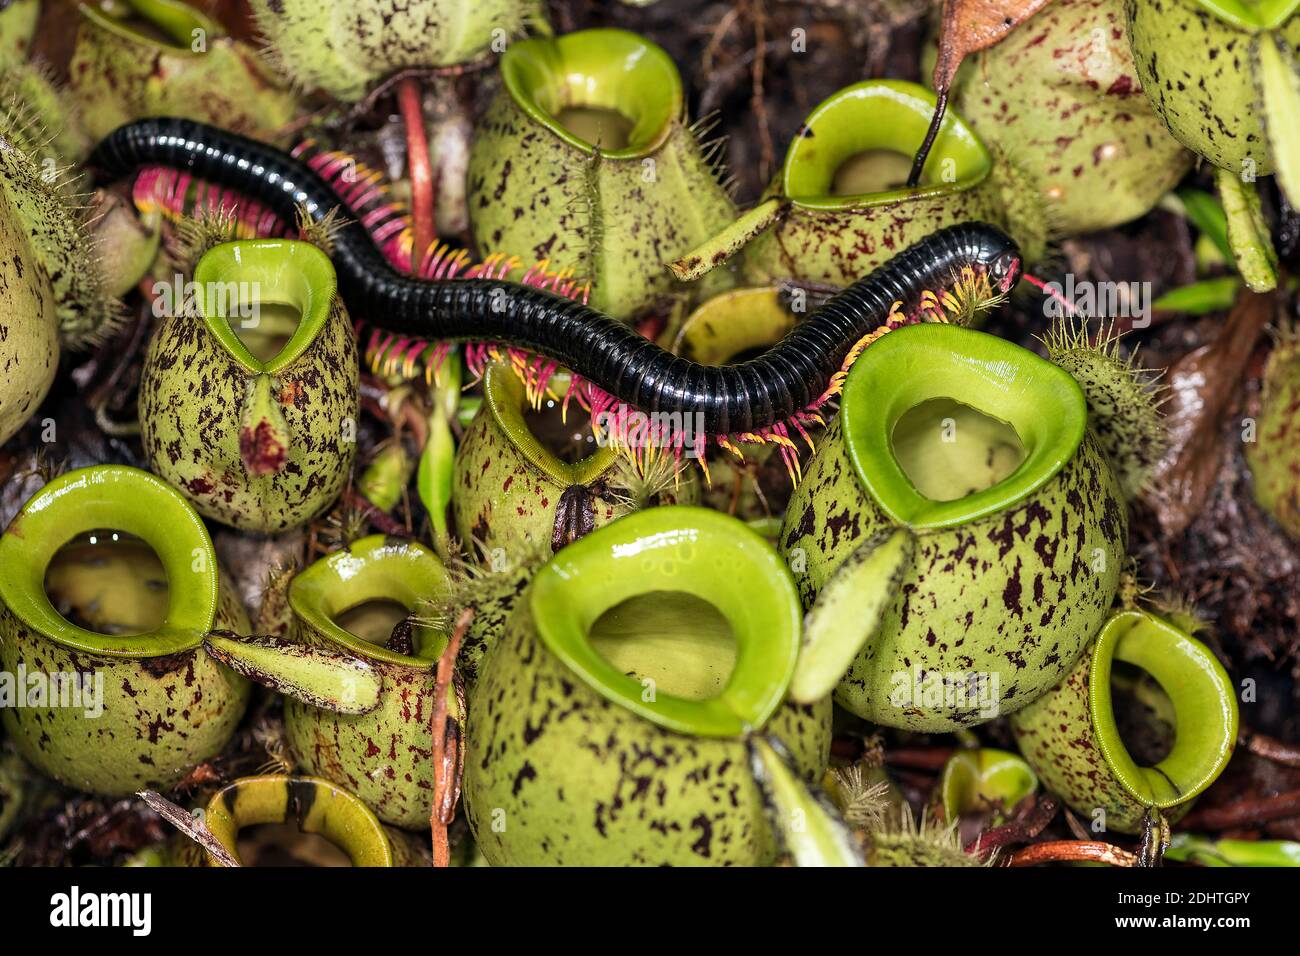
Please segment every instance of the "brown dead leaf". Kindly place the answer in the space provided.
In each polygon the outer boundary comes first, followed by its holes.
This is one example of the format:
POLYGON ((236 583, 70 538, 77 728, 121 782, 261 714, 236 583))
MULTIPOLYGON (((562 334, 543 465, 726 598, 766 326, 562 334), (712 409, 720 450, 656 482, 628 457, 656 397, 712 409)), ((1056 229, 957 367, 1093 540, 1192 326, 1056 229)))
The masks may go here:
POLYGON ((994 45, 1045 5, 1049 0, 946 0, 943 13, 938 56, 933 77, 936 89, 944 91, 948 90, 957 71, 965 56, 994 45))
POLYGON ((183 834, 203 847, 217 864, 224 867, 239 867, 240 863, 211 832, 203 821, 155 791, 139 791, 136 795, 140 798, 153 810, 174 826, 183 834))
POLYGON ((1164 407, 1170 440, 1168 451, 1155 467, 1147 497, 1165 534, 1180 534, 1204 508, 1219 474, 1222 431, 1226 417, 1236 403, 1252 353, 1275 308, 1272 295, 1252 293, 1243 289, 1216 341, 1192 351, 1170 367, 1166 380, 1171 398, 1164 407))
POLYGON ((994 45, 1045 5, 1049 0, 945 0, 940 30, 938 54, 933 75, 934 87, 938 95, 935 112, 925 138, 915 157, 908 184, 911 188, 919 182, 927 157, 943 121, 950 87, 959 67, 966 56, 994 45))

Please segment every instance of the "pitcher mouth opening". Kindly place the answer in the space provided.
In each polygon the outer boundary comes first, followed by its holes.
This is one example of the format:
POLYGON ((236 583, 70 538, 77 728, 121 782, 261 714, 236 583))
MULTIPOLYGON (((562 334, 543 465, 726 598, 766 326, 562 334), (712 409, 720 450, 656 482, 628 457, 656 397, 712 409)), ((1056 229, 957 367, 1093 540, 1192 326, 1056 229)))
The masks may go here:
POLYGON ((242 852, 255 849, 248 840, 255 828, 271 825, 290 825, 301 833, 319 836, 355 867, 394 866, 391 845, 379 820, 360 799, 335 784, 319 778, 265 775, 237 779, 214 794, 206 808, 205 823, 218 842, 243 865, 256 865, 256 861, 243 859, 242 852))
POLYGON ((289 605, 298 619, 328 641, 372 660, 407 666, 432 668, 449 640, 443 622, 437 618, 436 607, 450 593, 450 576, 433 552, 412 540, 372 534, 351 543, 348 547, 325 556, 295 575, 289 586, 289 605), (403 620, 409 623, 409 632, 400 643, 390 640, 403 620))
POLYGON ((567 408, 563 407, 562 400, 551 397, 544 397, 538 406, 526 405, 522 412, 525 427, 549 456, 566 465, 577 465, 592 455, 597 448, 589 411, 576 403, 571 403, 567 408))
POLYGON ((496 423, 528 462, 548 477, 565 487, 590 484, 614 466, 618 457, 617 449, 597 443, 588 413, 575 402, 564 402, 569 380, 565 375, 552 376, 547 393, 536 407, 529 401, 524 383, 511 368, 494 362, 485 372, 484 383, 485 401, 496 423))
POLYGON ((292 240, 238 240, 213 247, 201 257, 194 271, 197 307, 210 332, 235 360, 252 372, 274 374, 292 363, 311 346, 329 319, 336 287, 335 271, 328 257, 313 244, 292 240))
POLYGON ((1118 659, 1113 659, 1111 666, 1111 703, 1115 724, 1124 747, 1139 766, 1153 766, 1166 758, 1172 750, 1175 737, 1176 721, 1172 702, 1154 677, 1141 668, 1118 659))
POLYGON ((739 363, 757 356, 782 339, 797 323, 798 317, 782 299, 782 291, 772 286, 734 289, 711 298, 699 306, 684 319, 669 343, 669 351, 705 365, 720 366, 739 363))
MULTIPOLYGON (((686 506, 665 506, 625 516, 561 550, 539 571, 529 593, 529 607, 541 642, 571 671, 604 698, 670 731, 694 736, 739 737, 763 725, 785 697, 798 652, 802 614, 789 569, 767 542, 737 519, 710 510, 686 506), (596 630, 604 615, 629 603, 662 600, 664 593, 690 596, 695 611, 704 602, 717 611, 711 634, 684 623, 649 636, 650 640, 619 647, 609 635, 608 619, 596 630), (693 638, 680 646, 679 662, 708 672, 685 676, 657 669, 658 680, 646 683, 656 641, 680 639, 688 628, 693 638), (717 621, 724 622, 734 647, 734 662, 724 680, 720 678, 732 651, 717 621)), ((661 656, 655 667, 666 668, 661 656)))
POLYGON ((50 603, 69 624, 109 636, 137 636, 155 631, 166 619, 169 591, 167 570, 151 546, 141 538, 116 529, 96 529, 75 536, 55 552, 44 575, 45 592, 50 603))
POLYGON ((995 336, 948 324, 924 323, 898 328, 868 347, 854 365, 845 384, 841 410, 844 444, 861 486, 890 518, 917 531, 955 527, 1015 506, 1051 480, 1076 455, 1087 425, 1087 403, 1079 386, 1068 373, 1031 352, 995 336))
POLYGON ((1026 459, 1025 447, 1011 425, 952 398, 938 397, 925 400, 905 411, 895 424, 890 437, 893 454, 910 483, 926 498, 940 502, 953 501, 990 489, 1012 475, 1026 459))
POLYGON ((713 604, 687 592, 658 590, 628 598, 603 612, 592 625, 589 637, 596 650, 614 667, 646 686, 688 700, 704 700, 720 694, 736 664, 736 643, 729 622, 713 604))
POLYGON ((388 597, 376 597, 363 599, 334 615, 334 622, 349 633, 373 644, 384 645, 392 639, 393 631, 409 618, 413 610, 400 602, 388 597))
POLYGON ((103 465, 75 470, 53 480, 31 498, 0 539, 0 565, 8 569, 0 578, 0 601, 32 631, 69 649, 108 656, 159 657, 195 649, 212 627, 217 607, 218 578, 215 552, 203 521, 175 490, 148 472, 126 466, 103 465), (167 583, 162 618, 145 630, 117 629, 117 633, 99 632, 68 619, 53 605, 46 581, 52 565, 56 579, 68 569, 55 559, 65 545, 83 540, 88 548, 90 535, 105 528, 150 550, 167 583))
POLYGON ((1089 703, 1095 737, 1108 766, 1127 792, 1143 805, 1162 809, 1186 802, 1205 790, 1218 776, 1230 759, 1237 737, 1238 713, 1232 681, 1214 655, 1200 642, 1157 617, 1137 610, 1115 614, 1105 625, 1095 645, 1090 666, 1089 703), (1123 740, 1116 718, 1111 677, 1115 662, 1133 666, 1152 676, 1172 704, 1174 716, 1174 743, 1166 755, 1153 765, 1139 765, 1123 740))
POLYGON ((869 80, 849 86, 833 94, 810 113, 788 150, 781 175, 781 193, 798 206, 813 210, 838 211, 890 204, 909 199, 937 196, 969 189, 981 182, 992 170, 992 158, 974 131, 949 108, 925 165, 920 183, 911 189, 905 185, 912 158, 925 137, 936 104, 935 94, 919 84, 894 80, 869 80))
POLYGON ((591 29, 549 38, 535 38, 512 43, 502 55, 500 69, 508 93, 526 114, 566 142, 588 153, 596 151, 604 158, 613 160, 641 158, 655 151, 669 137, 673 122, 683 114, 681 78, 673 61, 662 48, 633 33, 616 29, 591 29))

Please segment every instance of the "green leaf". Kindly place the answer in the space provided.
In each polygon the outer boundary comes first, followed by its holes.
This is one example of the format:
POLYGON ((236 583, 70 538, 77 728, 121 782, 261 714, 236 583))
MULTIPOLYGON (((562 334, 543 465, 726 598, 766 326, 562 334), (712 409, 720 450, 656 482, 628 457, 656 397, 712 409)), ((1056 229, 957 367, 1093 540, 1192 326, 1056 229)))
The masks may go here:
POLYGON ((907 529, 898 529, 870 539, 850 555, 828 580, 806 618, 803 642, 789 692, 790 698, 803 704, 820 700, 833 690, 866 643, 878 628, 883 614, 897 595, 902 576, 910 563, 914 547, 914 537, 907 529))
POLYGON ((435 532, 435 543, 440 554, 443 554, 449 532, 447 520, 447 510, 451 497, 455 450, 455 443, 444 405, 436 403, 429 422, 429 437, 420 459, 417 476, 417 492, 421 501, 428 512, 435 532))
POLYGON ((1199 281, 1171 290, 1158 298, 1152 304, 1153 310, 1159 312, 1173 312, 1190 315, 1201 315, 1229 309, 1235 301, 1242 283, 1238 276, 1226 276, 1199 281))
POLYGON ((865 867, 865 861, 851 832, 827 798, 802 781, 792 769, 784 747, 777 740, 754 736, 747 741, 752 771, 763 794, 773 828, 785 849, 799 867, 865 867))
POLYGON ((357 481, 357 492, 376 507, 385 512, 391 512, 400 503, 410 477, 412 468, 410 460, 400 441, 393 441, 381 447, 368 464, 357 481))
POLYGON ((1212 194, 1198 189, 1186 188, 1178 190, 1176 194, 1182 202, 1186 216, 1202 234, 1210 239, 1228 261, 1232 261, 1233 255, 1228 239, 1228 231, 1227 218, 1222 206, 1212 194))
POLYGON ((1227 219, 1228 239, 1238 271, 1249 289, 1260 293, 1270 291, 1277 286, 1277 258, 1255 184, 1245 182, 1233 170, 1215 169, 1216 183, 1227 219))
POLYGON ((1206 234, 1202 233, 1197 236, 1193 249, 1193 255, 1195 263, 1196 274, 1203 275, 1212 273, 1220 267, 1224 267, 1235 270, 1235 264, 1231 259, 1227 258, 1214 242, 1206 234))
POLYGON ((438 371, 436 388, 434 392, 434 404, 440 405, 445 416, 448 421, 454 420, 462 400, 463 372, 463 364, 458 354, 453 352, 447 355, 438 371))
POLYGON ((1196 834, 1178 833, 1173 836, 1171 844, 1165 855, 1166 859, 1175 862, 1193 862, 1205 866, 1232 867, 1300 867, 1300 842, 1280 840, 1244 840, 1224 839, 1216 840, 1196 834))
POLYGON ((1297 75, 1291 51, 1282 38, 1270 33, 1259 36, 1257 77, 1261 90, 1264 122, 1270 155, 1279 184, 1290 202, 1300 206, 1300 79, 1297 75))
POLYGON ((476 395, 468 395, 462 397, 456 412, 456 421, 463 428, 469 428, 483 404, 483 397, 476 395))

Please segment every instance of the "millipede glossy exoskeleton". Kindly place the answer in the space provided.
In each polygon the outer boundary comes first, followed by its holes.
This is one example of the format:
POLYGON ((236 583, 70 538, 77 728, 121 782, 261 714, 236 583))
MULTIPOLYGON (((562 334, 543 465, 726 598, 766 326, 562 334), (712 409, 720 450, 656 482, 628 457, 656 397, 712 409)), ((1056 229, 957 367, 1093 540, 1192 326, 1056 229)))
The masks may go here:
MULTIPOLYGON (((381 328, 434 341, 497 342, 538 353, 568 368, 616 400, 646 412, 698 415, 709 436, 741 436, 793 421, 822 402, 857 343, 900 317, 922 308, 923 295, 951 287, 964 274, 986 278, 994 293, 1008 292, 1021 274, 1021 257, 1015 244, 998 228, 970 222, 938 231, 827 301, 766 352, 751 360, 723 367, 701 365, 666 351, 621 322, 571 299, 503 279, 477 278, 431 281, 399 274, 361 223, 352 221, 337 230, 333 251, 339 290, 352 313, 381 328)), ((114 131, 97 146, 90 163, 105 175, 122 176, 148 165, 168 166, 242 193, 289 221, 300 208, 316 219, 347 203, 317 171, 278 149, 198 122, 168 117, 133 122, 114 131)))

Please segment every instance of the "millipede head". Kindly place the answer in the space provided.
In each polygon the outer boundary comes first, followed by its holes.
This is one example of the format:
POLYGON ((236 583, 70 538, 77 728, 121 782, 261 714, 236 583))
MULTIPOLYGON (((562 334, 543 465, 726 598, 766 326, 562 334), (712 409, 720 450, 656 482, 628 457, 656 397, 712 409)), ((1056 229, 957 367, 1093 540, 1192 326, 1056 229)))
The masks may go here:
POLYGON ((1023 262, 1019 250, 1011 243, 1011 247, 992 260, 987 271, 988 277, 1001 293, 1009 293, 1019 280, 1023 272, 1023 262))

